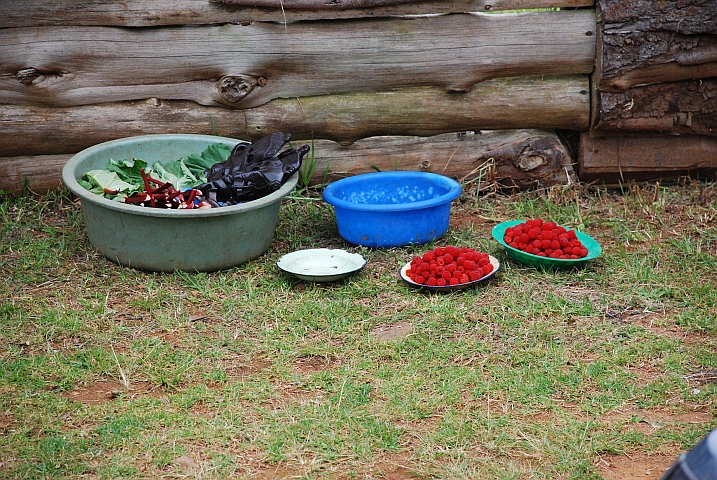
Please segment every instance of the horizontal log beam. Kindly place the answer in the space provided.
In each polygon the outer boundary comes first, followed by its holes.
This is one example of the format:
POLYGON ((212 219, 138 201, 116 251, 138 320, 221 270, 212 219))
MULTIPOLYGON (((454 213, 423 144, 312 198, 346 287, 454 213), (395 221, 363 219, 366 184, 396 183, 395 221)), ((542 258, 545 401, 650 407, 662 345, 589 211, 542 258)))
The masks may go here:
POLYGON ((587 133, 582 133, 580 139, 577 170, 581 181, 622 182, 629 180, 646 180, 669 179, 701 172, 709 172, 712 176, 717 170, 717 138, 691 135, 687 136, 655 135, 627 135, 595 137, 587 133))
POLYGON ((62 168, 72 155, 59 155, 25 156, 6 158, 0 157, 0 190, 16 194, 22 192, 24 188, 39 194, 56 190, 62 187, 61 174, 62 168))
POLYGON ((0 29, 0 104, 64 107, 154 98, 191 101, 204 105, 252 108, 278 98, 290 98, 361 91, 383 91, 394 88, 432 86, 463 93, 487 79, 528 75, 555 75, 586 74, 592 72, 595 53, 595 18, 593 10, 574 10, 511 15, 463 14, 405 19, 368 20, 357 22, 302 22, 286 26, 266 24, 207 26, 194 28, 160 28, 137 30, 101 27, 73 27, 0 29))
MULTIPOLYGON (((324 9, 298 8, 290 0, 282 1, 285 8, 281 8, 281 0, 275 0, 266 7, 246 6, 227 0, 165 0, 161 1, 131 0, 112 2, 93 0, 72 0, 60 1, 34 0, 0 0, 0 9, 3 13, 0 23, 0 28, 56 26, 94 26, 149 27, 173 25, 212 25, 228 23, 265 22, 283 23, 309 20, 393 17, 394 16, 442 13, 487 12, 516 9, 593 7, 593 0, 450 0, 414 1, 368 8, 335 8, 331 10, 324 9)), ((327 2, 320 0, 318 4, 341 5, 343 2, 327 2)))
MULTIPOLYGON (((349 146, 343 146, 328 140, 313 141, 315 166, 311 184, 318 184, 357 174, 375 171, 406 170, 436 172, 464 181, 474 181, 480 176, 484 185, 494 183, 519 189, 570 183, 576 181, 569 154, 553 132, 537 130, 508 130, 477 133, 447 134, 431 137, 375 137, 361 140, 349 146)), ((18 194, 25 186, 38 193, 59 188, 61 184, 61 169, 72 155, 48 155, 0 158, 0 190, 18 194)))
POLYGON ((194 103, 152 100, 60 108, 41 108, 24 106, 0 105, 0 129, 3 133, 3 140, 0 144, 0 156, 48 155, 75 152, 101 142, 129 136, 158 133, 186 133, 213 134, 252 141, 272 131, 290 131, 295 138, 323 138, 346 144, 362 138, 381 135, 428 136, 457 131, 539 128, 587 130, 590 112, 588 76, 569 76, 565 77, 522 77, 492 80, 479 84, 465 94, 449 94, 440 89, 425 87, 384 92, 318 96, 299 99, 275 100, 262 106, 237 112, 228 108, 200 106, 194 103))
POLYGON ((359 174, 381 171, 405 170, 410 171, 424 171, 445 175, 463 182, 470 181, 487 185, 494 185, 522 190, 573 183, 577 180, 574 172, 570 155, 554 132, 543 130, 504 130, 474 133, 446 134, 427 138, 421 137, 376 137, 363 139, 349 146, 344 146, 328 141, 315 142, 316 163, 312 183, 324 183, 359 174))

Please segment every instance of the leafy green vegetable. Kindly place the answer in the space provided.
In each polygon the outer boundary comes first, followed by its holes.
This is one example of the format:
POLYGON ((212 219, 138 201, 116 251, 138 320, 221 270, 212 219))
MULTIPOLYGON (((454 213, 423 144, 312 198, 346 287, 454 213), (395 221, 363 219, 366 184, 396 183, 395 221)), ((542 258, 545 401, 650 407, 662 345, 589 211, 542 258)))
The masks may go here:
POLYGON ((93 170, 86 173, 80 182, 87 189, 96 194, 105 196, 113 200, 122 200, 125 195, 130 195, 135 192, 140 190, 135 185, 123 181, 117 173, 106 170, 93 170))
POLYGON ((152 176, 164 182, 171 181, 175 189, 184 190, 182 189, 193 187, 202 183, 206 180, 204 176, 196 177, 186 165, 182 159, 164 164, 154 164, 152 176))
POLYGON ((144 168, 146 173, 148 165, 145 161, 138 159, 132 159, 130 160, 126 159, 117 161, 113 159, 110 159, 108 167, 108 171, 115 172, 123 181, 137 185, 143 185, 143 180, 141 176, 140 170, 144 168))
POLYGON ((110 159, 106 170, 94 170, 86 173, 79 182, 83 187, 92 192, 110 199, 120 201, 136 192, 143 191, 145 187, 140 170, 144 170, 146 175, 162 182, 171 182, 174 188, 181 190, 198 186, 206 182, 205 171, 214 165, 225 161, 231 153, 232 147, 219 143, 208 146, 200 155, 192 154, 173 161, 150 165, 145 161, 137 158, 117 160, 110 159))
POLYGON ((198 177, 203 177, 203 172, 218 163, 224 162, 229 156, 233 148, 221 143, 217 143, 208 146, 201 155, 192 154, 183 159, 185 164, 194 175, 198 177))

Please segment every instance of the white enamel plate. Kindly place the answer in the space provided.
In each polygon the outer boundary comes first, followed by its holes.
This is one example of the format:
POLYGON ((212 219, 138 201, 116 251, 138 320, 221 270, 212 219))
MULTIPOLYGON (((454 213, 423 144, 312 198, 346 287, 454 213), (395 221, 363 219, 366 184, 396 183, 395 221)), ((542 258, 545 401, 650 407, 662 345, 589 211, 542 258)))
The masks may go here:
POLYGON ((293 275, 302 280, 313 282, 330 282, 342 279, 353 273, 359 271, 366 265, 367 261, 363 256, 340 249, 333 249, 322 248, 318 249, 309 249, 296 251, 283 256, 277 262, 278 268, 293 275))

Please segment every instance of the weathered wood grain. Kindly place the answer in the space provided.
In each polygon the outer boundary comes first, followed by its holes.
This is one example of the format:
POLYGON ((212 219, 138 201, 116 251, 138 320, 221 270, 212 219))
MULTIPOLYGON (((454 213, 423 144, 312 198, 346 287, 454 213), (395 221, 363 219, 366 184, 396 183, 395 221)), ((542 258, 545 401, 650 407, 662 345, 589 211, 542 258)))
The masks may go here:
MULTIPOLYGON (((328 140, 313 141, 316 164, 311 183, 318 184, 352 175, 374 171, 407 170, 436 172, 464 181, 475 181, 481 175, 483 184, 496 183, 504 186, 522 189, 568 183, 576 181, 570 156, 553 132, 540 130, 503 130, 478 133, 448 134, 431 137, 405 137, 389 136, 366 138, 345 147, 328 140)), ((0 189, 15 193, 20 192, 25 184, 36 193, 57 189, 61 184, 61 170, 71 155, 24 156, 0 158, 0 189)))
POLYGON ((16 194, 22 192, 23 188, 27 187, 33 192, 40 194, 62 188, 61 172, 64 165, 72 156, 68 154, 66 155, 25 156, 5 158, 0 157, 0 190, 16 194))
POLYGON ((717 2, 710 0, 598 0, 597 4, 601 13, 602 55, 602 67, 598 87, 602 91, 623 92, 632 87, 645 84, 697 79, 717 76, 717 2))
POLYGON ((316 166, 312 183, 320 183, 378 170, 383 171, 402 170, 438 173, 462 181, 476 181, 480 176, 482 182, 521 190, 576 182, 571 157, 554 132, 543 130, 503 130, 477 133, 445 134, 432 137, 394 137, 390 136, 367 138, 345 147, 335 143, 323 141, 315 144, 316 166))
POLYGON ((224 105, 240 108, 253 108, 275 99, 363 91, 381 91, 399 87, 434 86, 451 91, 467 91, 477 83, 493 78, 529 75, 585 74, 592 71, 595 52, 595 19, 593 10, 575 10, 508 15, 462 14, 420 18, 322 22, 301 22, 287 26, 264 24, 136 29, 98 27, 57 27, 0 29, 0 103, 59 107, 156 98, 193 101, 203 105, 224 105))
POLYGON ((592 129, 595 134, 603 133, 614 134, 619 131, 624 134, 637 133, 691 134, 717 136, 717 79, 709 78, 702 80, 692 80, 655 84, 632 88, 623 93, 599 92, 599 115, 592 129))
POLYGON ((708 172, 713 175, 717 169, 717 138, 693 135, 684 136, 668 135, 623 135, 594 137, 587 133, 582 133, 580 139, 578 158, 578 175, 582 181, 624 182, 631 179, 638 180, 673 179, 682 175, 708 172))
POLYGON ((449 94, 437 88, 424 87, 382 92, 333 95, 276 100, 256 108, 239 111, 220 107, 203 107, 191 102, 150 100, 141 102, 127 102, 71 107, 45 108, 9 105, 0 105, 0 131, 5 132, 0 147, 0 157, 73 153, 97 143, 128 136, 157 133, 190 133, 213 134, 252 141, 272 131, 288 131, 297 139, 323 138, 346 144, 365 137, 382 135, 429 136, 455 131, 536 128, 587 130, 590 110, 588 76, 568 76, 563 77, 522 77, 491 80, 477 85, 466 94, 449 94))
MULTIPOLYGON (((449 0, 417 1, 371 8, 335 8, 331 10, 298 8, 289 0, 283 1, 285 9, 281 9, 281 0, 273 2, 274 7, 252 7, 235 4, 231 1, 183 0, 127 0, 120 2, 109 2, 105 0, 0 0, 0 28, 56 26, 108 26, 141 27, 171 25, 211 25, 229 23, 243 23, 256 21, 281 23, 308 20, 374 17, 443 13, 484 12, 517 9, 562 7, 591 7, 594 0, 449 0)), ((342 2, 326 2, 322 0, 316 3, 340 6, 342 2)))

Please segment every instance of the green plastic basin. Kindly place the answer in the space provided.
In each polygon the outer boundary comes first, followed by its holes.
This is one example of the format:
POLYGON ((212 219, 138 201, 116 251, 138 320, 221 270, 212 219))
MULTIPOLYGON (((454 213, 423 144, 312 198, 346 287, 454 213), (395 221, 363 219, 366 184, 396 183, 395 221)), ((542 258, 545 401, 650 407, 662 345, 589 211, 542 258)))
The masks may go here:
POLYGON ((543 257, 527 253, 512 247, 504 242, 505 231, 509 228, 524 222, 526 220, 514 220, 497 224, 492 230, 492 235, 495 240, 503 246, 510 257, 520 262, 531 266, 549 269, 567 268, 584 266, 588 262, 598 257, 602 253, 602 248, 598 242, 588 235, 579 231, 575 230, 576 236, 588 250, 588 256, 577 259, 560 259, 543 257))
POLYGON ((296 187, 298 176, 294 175, 278 190, 263 198, 233 206, 198 210, 177 210, 142 207, 109 200, 88 191, 77 182, 86 172, 95 169, 106 169, 110 159, 139 158, 151 163, 171 161, 193 153, 200 154, 209 144, 222 143, 234 147, 240 140, 217 136, 184 134, 168 134, 130 137, 98 144, 76 154, 64 165, 62 179, 67 188, 80 199, 85 226, 90 243, 105 257, 119 264, 142 270, 169 272, 177 270, 188 271, 214 271, 240 265, 265 253, 272 242, 282 199, 296 187))

